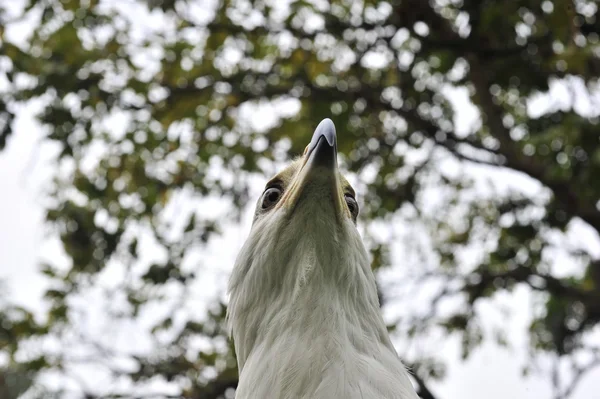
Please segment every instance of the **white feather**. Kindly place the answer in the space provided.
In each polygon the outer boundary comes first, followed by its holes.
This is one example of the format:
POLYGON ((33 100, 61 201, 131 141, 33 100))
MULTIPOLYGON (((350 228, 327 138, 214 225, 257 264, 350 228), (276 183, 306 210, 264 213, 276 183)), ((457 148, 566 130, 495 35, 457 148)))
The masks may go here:
POLYGON ((338 399, 416 399, 417 396, 390 340, 380 311, 374 275, 371 270, 368 256, 356 227, 349 218, 336 221, 331 198, 326 190, 312 190, 304 194, 291 215, 288 209, 280 207, 257 219, 237 259, 230 282, 230 297, 228 317, 237 357, 240 376, 236 399, 338 399))

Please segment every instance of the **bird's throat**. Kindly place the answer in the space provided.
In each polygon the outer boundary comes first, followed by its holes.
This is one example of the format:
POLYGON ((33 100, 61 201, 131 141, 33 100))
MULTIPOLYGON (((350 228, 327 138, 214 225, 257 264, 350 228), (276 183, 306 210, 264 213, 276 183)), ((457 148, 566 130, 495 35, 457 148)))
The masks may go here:
MULTIPOLYGON (((350 379, 364 384, 366 390, 377 391, 389 377, 384 375, 385 370, 395 370, 400 377, 404 372, 389 338, 380 312, 374 279, 370 270, 359 264, 323 264, 317 254, 305 251, 303 256, 291 260, 292 264, 282 266, 297 272, 293 284, 290 278, 289 288, 265 292, 266 287, 256 287, 254 300, 241 308, 241 303, 233 291, 230 313, 240 372, 240 398, 272 397, 277 398, 330 398, 353 397, 350 392, 332 391, 341 380, 350 379), (271 381, 267 386, 258 381, 271 381), (344 269, 346 273, 335 272, 344 269)), ((394 398, 397 393, 388 393, 377 397, 394 398)), ((355 389, 350 384, 342 385, 340 389, 355 389)))
MULTIPOLYGON (((284 233, 274 237, 262 237, 251 247, 270 249, 264 245, 272 245, 280 251, 273 249, 267 257, 258 251, 246 255, 243 250, 238 261, 246 259, 250 264, 237 265, 232 280, 229 315, 239 363, 242 370, 246 359, 264 348, 284 346, 283 340, 292 346, 285 350, 295 352, 304 346, 314 347, 317 343, 323 356, 332 356, 340 343, 359 352, 366 350, 365 344, 375 343, 391 347, 380 312, 375 280, 368 261, 368 257, 358 234, 349 236, 320 235, 314 230, 308 230, 296 241, 284 233), (235 274, 239 270, 244 270, 244 275, 235 274)), ((290 359, 302 353, 288 353, 290 359)))

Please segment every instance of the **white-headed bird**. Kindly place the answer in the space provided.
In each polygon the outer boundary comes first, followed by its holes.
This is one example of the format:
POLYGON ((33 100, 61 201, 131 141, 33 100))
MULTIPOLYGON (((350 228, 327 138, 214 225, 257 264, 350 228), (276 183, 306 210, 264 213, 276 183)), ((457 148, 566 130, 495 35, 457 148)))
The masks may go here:
POLYGON ((228 318, 239 368, 239 380, 236 399, 418 399, 406 372, 391 342, 381 314, 375 280, 366 250, 356 227, 356 220, 359 209, 353 188, 338 170, 335 126, 330 119, 325 119, 318 126, 303 155, 270 180, 257 204, 251 232, 239 254, 230 280, 228 318))

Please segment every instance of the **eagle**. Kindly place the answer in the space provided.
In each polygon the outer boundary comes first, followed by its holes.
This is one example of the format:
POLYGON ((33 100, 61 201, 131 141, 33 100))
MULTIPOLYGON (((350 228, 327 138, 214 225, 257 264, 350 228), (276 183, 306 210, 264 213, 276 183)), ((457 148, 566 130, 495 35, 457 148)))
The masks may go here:
POLYGON ((236 399, 418 399, 407 372, 392 344, 381 314, 375 278, 370 265, 369 257, 356 226, 359 209, 354 190, 338 169, 336 131, 331 119, 324 119, 317 127, 302 157, 295 160, 268 181, 257 203, 251 230, 237 257, 229 282, 229 301, 227 319, 238 363, 239 381, 236 391, 236 399))

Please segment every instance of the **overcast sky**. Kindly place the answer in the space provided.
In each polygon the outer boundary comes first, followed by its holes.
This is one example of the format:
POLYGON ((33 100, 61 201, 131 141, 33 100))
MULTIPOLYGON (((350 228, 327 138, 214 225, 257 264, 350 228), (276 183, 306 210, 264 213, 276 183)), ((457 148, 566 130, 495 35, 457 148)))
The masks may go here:
MULTIPOLYGON (((0 201, 0 279, 7 279, 11 300, 25 305, 34 310, 42 307, 41 296, 45 286, 44 279, 38 274, 37 269, 43 257, 61 256, 55 239, 45 239, 44 212, 41 199, 49 177, 52 173, 54 148, 42 141, 43 133, 40 128, 31 118, 31 109, 24 109, 14 123, 14 133, 10 138, 6 149, 0 153, 0 182, 2 189, 0 201)), ((525 333, 531 312, 529 290, 517 289, 513 294, 503 296, 502 301, 513 309, 513 318, 505 321, 510 334, 509 338, 515 349, 510 351, 487 342, 465 362, 460 361, 458 343, 453 339, 436 343, 440 357, 448 362, 448 372, 445 380, 433 386, 440 399, 507 399, 551 398, 551 385, 547 376, 521 377, 521 369, 525 361, 526 342, 525 333)), ((239 248, 250 227, 250 215, 247 211, 242 226, 232 226, 227 229, 222 239, 215 241, 208 252, 200 255, 204 264, 216 265, 211 269, 205 270, 204 285, 201 298, 207 299, 219 292, 223 293, 228 271, 233 263, 236 254, 231 248, 239 248)), ((582 380, 572 399, 588 399, 598 397, 598 382, 600 378, 600 368, 582 380)), ((469 126, 477 116, 464 93, 455 93, 455 101, 460 107, 457 123, 459 128, 469 126)), ((598 237, 588 233, 579 236, 593 254, 600 256, 598 237)), ((531 185, 530 181, 523 179, 522 184, 531 185)), ((587 230, 583 226, 578 232, 587 230)), ((560 98, 560 92, 553 95, 560 98)))

